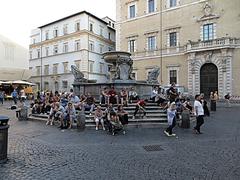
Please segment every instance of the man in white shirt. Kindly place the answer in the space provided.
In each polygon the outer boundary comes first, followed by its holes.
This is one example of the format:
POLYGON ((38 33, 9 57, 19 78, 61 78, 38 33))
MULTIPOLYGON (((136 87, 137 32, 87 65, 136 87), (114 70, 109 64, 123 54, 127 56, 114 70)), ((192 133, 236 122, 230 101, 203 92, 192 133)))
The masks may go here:
POLYGON ((201 125, 204 123, 204 118, 203 120, 204 114, 204 112, 203 107, 201 103, 200 95, 196 95, 195 98, 194 107, 194 111, 196 118, 197 122, 196 120, 196 126, 194 128, 195 133, 199 134, 203 134, 202 133, 200 130, 201 125))

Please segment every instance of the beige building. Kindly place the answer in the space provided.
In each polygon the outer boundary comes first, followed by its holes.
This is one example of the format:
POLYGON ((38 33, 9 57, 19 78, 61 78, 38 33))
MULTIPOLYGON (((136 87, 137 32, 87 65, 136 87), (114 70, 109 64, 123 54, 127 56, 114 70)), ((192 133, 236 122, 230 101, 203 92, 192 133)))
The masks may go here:
POLYGON ((132 57, 134 61, 134 72, 137 80, 146 80, 148 72, 155 67, 160 67, 161 70, 159 80, 163 86, 169 86, 171 82, 176 82, 178 86, 183 87, 184 91, 192 95, 202 92, 208 94, 212 91, 218 90, 220 96, 222 97, 228 92, 234 95, 240 95, 240 0, 234 0, 228 1, 224 0, 117 0, 117 17, 116 30, 117 50, 128 51, 132 53, 132 57))

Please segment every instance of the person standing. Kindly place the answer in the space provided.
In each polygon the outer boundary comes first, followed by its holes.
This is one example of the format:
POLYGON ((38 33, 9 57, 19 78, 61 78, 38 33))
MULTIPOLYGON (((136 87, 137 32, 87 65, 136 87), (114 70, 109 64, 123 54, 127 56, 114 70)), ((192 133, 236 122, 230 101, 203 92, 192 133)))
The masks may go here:
POLYGON ((204 97, 204 94, 201 94, 200 97, 203 107, 204 111, 204 115, 209 116, 210 116, 210 114, 207 104, 207 102, 204 97))
POLYGON ((16 89, 15 88, 11 94, 12 97, 15 105, 17 104, 18 93, 16 89))
POLYGON ((196 120, 196 126, 194 128, 194 132, 197 134, 202 134, 201 130, 200 129, 201 125, 202 126, 204 122, 204 111, 203 106, 201 102, 201 98, 199 94, 195 96, 194 108, 194 112, 196 117, 197 122, 196 120))
POLYGON ((167 115, 169 127, 163 132, 168 136, 176 136, 176 134, 173 134, 172 131, 176 124, 176 106, 175 102, 172 102, 167 110, 167 115))
POLYGON ((0 91, 0 102, 3 106, 4 98, 4 92, 2 91, 0 91))
POLYGON ((170 85, 172 86, 167 90, 167 93, 169 96, 170 103, 175 102, 175 101, 178 96, 178 94, 176 86, 174 82, 170 85))
POLYGON ((230 107, 230 99, 231 97, 229 93, 228 93, 223 97, 225 97, 226 103, 226 107, 230 107))

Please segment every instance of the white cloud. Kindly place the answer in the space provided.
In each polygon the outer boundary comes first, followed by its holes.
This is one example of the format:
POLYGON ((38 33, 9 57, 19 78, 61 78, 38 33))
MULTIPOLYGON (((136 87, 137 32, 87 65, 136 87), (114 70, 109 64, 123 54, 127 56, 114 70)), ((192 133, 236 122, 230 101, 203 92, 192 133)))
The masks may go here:
POLYGON ((7 1, 0 1, 0 34, 7 37, 25 47, 28 47, 30 39, 30 31, 40 26, 64 17, 84 10, 88 11, 93 14, 101 18, 107 16, 115 20, 115 0, 53 0, 9 0, 7 1))

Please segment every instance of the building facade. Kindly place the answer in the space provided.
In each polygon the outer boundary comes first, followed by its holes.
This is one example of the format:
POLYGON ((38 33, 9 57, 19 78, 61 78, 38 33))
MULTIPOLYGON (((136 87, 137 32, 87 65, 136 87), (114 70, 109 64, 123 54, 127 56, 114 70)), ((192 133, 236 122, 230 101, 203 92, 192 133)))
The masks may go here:
POLYGON ((25 48, 12 41, 5 37, 0 35, 0 81, 4 81, 21 80, 28 80, 30 76, 30 73, 28 69, 29 65, 28 58, 28 52, 27 48, 25 48))
POLYGON ((182 91, 188 92, 191 96, 201 92, 207 95, 212 91, 218 91, 221 98, 227 93, 234 95, 240 95, 240 19, 240 0, 234 0, 229 1, 221 0, 117 0, 117 15, 116 30, 117 50, 128 51, 132 53, 132 57, 134 61, 134 73, 137 80, 146 80, 148 72, 155 67, 160 67, 160 74, 159 81, 164 86, 168 86, 173 82, 182 87, 182 91))
POLYGON ((35 84, 36 82, 38 90, 50 90, 54 91, 58 90, 63 91, 68 91, 72 86, 74 79, 70 70, 72 65, 75 65, 84 75, 86 79, 93 80, 97 82, 106 82, 107 78, 106 76, 108 69, 108 65, 104 61, 101 54, 107 51, 115 50, 115 30, 114 28, 115 22, 107 17, 101 19, 86 11, 82 11, 82 12, 63 18, 40 27, 32 31, 29 56, 30 68, 33 72, 31 79, 35 84))

